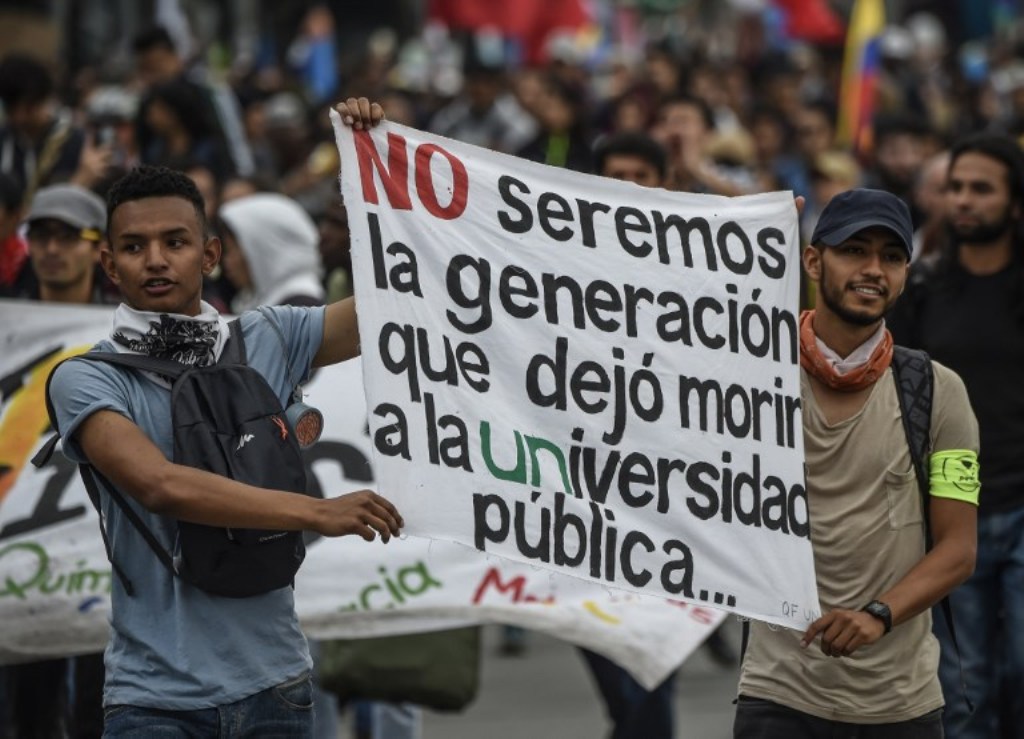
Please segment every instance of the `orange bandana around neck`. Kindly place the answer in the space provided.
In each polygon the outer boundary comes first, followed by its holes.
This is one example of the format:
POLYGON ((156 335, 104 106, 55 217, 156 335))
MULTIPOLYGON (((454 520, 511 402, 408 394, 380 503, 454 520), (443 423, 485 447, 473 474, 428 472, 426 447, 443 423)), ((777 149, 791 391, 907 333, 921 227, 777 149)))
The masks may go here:
POLYGON ((813 327, 814 310, 801 312, 800 321, 800 365, 811 375, 832 389, 844 392, 855 392, 870 386, 879 379, 891 363, 893 352, 893 340, 890 332, 886 329, 881 340, 872 352, 867 362, 862 366, 840 375, 818 347, 813 327))

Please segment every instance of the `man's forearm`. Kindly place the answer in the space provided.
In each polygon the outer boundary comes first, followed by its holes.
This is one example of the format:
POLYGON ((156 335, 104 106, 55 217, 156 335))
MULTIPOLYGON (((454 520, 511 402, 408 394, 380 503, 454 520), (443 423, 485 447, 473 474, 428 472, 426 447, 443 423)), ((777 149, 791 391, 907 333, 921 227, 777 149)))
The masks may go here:
POLYGON ((318 507, 323 501, 301 494, 260 488, 205 471, 169 462, 158 477, 157 489, 141 503, 154 512, 181 520, 205 525, 246 528, 292 530, 317 529, 322 514, 318 507))
POLYGON ((958 541, 947 541, 934 546, 895 586, 875 597, 889 606, 894 626, 907 621, 933 606, 951 591, 968 578, 974 569, 974 547, 958 541))

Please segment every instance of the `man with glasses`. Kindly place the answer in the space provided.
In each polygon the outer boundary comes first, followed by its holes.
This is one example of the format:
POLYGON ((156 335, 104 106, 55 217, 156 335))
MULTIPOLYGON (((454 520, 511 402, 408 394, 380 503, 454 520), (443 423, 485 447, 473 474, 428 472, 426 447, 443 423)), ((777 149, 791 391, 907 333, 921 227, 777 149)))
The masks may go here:
MULTIPOLYGON (((29 255, 13 285, 0 296, 59 303, 79 304, 116 302, 116 297, 104 294, 102 272, 98 269, 100 248, 104 238, 106 210, 103 200, 92 192, 76 185, 56 185, 40 189, 33 199, 25 223, 29 255)), ((6 667, 2 670, 0 702, 7 706, 6 727, 0 725, 0 735, 27 736, 98 736, 102 729, 101 694, 104 673, 102 652, 68 659, 54 659, 6 667), (69 690, 69 671, 72 676, 74 690, 69 690)))
POLYGON ((11 289, 7 297, 66 303, 93 303, 116 302, 108 299, 102 288, 102 278, 98 272, 99 254, 105 226, 105 206, 101 198, 90 191, 75 185, 56 185, 39 190, 33 200, 26 221, 26 238, 29 250, 29 258, 11 289))

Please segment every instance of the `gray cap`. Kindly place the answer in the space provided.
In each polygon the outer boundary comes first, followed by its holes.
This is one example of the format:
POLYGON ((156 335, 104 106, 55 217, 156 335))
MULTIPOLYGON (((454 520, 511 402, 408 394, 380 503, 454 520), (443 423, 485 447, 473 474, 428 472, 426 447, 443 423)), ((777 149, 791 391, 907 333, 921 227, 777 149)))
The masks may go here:
POLYGON ((102 234, 105 230, 106 212, 104 201, 96 194, 77 185, 61 184, 40 189, 34 196, 26 221, 30 223, 35 220, 54 219, 80 229, 93 229, 102 234))

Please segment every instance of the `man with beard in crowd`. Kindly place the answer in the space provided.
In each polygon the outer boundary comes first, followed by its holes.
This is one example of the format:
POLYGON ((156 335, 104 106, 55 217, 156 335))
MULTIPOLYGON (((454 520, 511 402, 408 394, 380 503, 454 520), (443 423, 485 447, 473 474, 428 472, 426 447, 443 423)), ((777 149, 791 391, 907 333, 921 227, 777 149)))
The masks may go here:
POLYGON ((939 650, 929 609, 969 576, 974 566, 976 516, 978 431, 962 381, 948 368, 932 361, 933 395, 929 432, 929 494, 926 506, 919 491, 891 365, 895 346, 883 318, 905 288, 912 248, 912 227, 908 207, 890 192, 857 188, 835 196, 824 209, 802 262, 819 298, 815 310, 802 313, 800 323, 801 396, 807 476, 807 505, 821 615, 803 634, 753 621, 742 670, 734 732, 736 739, 843 736, 894 739, 941 739, 943 697, 935 667, 939 650), (932 542, 926 550, 926 516, 932 542))
POLYGON ((945 250, 922 259, 913 269, 907 291, 890 320, 897 341, 923 349, 962 376, 981 429, 981 479, 983 492, 979 507, 977 563, 973 576, 950 596, 967 692, 976 709, 970 713, 962 692, 957 652, 940 618, 936 629, 942 645, 941 678, 946 697, 945 727, 950 739, 994 739, 1024 728, 1024 551, 1024 467, 1020 453, 1024 439, 1024 387, 1020 380, 1024 357, 1024 254, 1021 237, 1022 208, 1024 204, 1024 154, 1011 138, 993 135, 979 135, 960 142, 952 148, 946 198, 946 213, 953 242, 945 250))

